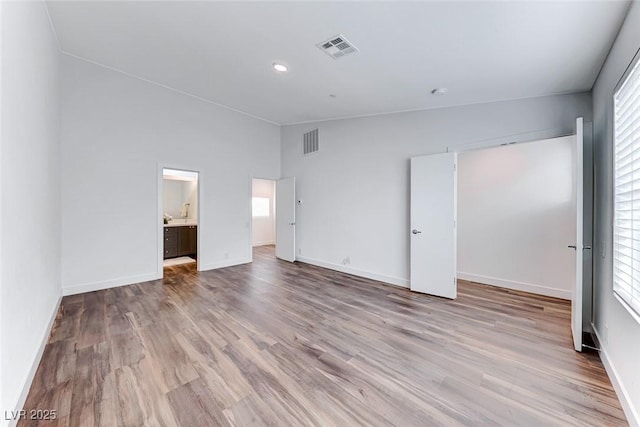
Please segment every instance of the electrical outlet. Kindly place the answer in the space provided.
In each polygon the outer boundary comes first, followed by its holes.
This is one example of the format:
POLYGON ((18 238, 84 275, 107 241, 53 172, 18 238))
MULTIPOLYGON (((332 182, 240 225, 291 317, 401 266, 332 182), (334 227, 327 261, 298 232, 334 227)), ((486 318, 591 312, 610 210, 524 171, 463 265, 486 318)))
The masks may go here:
POLYGON ((351 260, 350 257, 347 257, 343 259, 342 263, 343 265, 347 265, 351 264, 351 260))
POLYGON ((300 248, 298 248, 298 254, 301 255, 302 253, 302 249, 300 248))
POLYGON ((605 325, 604 330, 604 338, 605 344, 608 344, 608 337, 609 333, 608 329, 608 325, 605 325))
POLYGON ((229 254, 230 253, 226 252, 224 254, 225 259, 228 259, 229 258, 229 254))

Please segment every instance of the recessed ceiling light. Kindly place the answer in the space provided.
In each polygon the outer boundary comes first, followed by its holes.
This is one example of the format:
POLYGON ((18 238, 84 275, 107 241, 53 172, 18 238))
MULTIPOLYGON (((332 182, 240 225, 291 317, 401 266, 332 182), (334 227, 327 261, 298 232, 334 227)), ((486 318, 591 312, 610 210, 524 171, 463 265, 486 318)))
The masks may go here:
POLYGON ((275 62, 272 64, 274 69, 279 72, 284 72, 288 71, 288 67, 286 65, 279 63, 275 62))
POLYGON ((449 89, 445 88, 436 88, 431 91, 431 95, 432 94, 436 96, 441 96, 447 93, 449 89))

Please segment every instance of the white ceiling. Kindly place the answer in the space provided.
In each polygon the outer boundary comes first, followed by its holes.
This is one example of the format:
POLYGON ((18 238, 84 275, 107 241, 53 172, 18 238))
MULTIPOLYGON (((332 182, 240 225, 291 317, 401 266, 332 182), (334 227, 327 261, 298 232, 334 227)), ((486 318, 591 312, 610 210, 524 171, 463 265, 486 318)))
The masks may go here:
POLYGON ((178 1, 108 2, 49 1, 47 5, 63 51, 280 124, 502 100, 578 91, 590 89, 628 9, 628 1, 575 1, 371 2, 192 2, 178 1), (360 49, 359 53, 335 60, 317 49, 315 44, 341 32, 360 49), (289 65, 289 72, 281 74, 272 69, 274 60, 289 65), (431 88, 447 87, 450 93, 441 97, 430 95, 431 88))

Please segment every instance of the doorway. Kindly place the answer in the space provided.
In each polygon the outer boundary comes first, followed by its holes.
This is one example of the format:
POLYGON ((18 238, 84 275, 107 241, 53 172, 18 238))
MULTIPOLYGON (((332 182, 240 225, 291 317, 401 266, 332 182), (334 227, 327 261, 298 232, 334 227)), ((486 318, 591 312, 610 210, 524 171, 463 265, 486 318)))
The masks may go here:
POLYGON ((251 205, 252 211, 252 247, 255 248, 266 246, 275 249, 276 241, 276 180, 253 178, 252 181, 251 205))
POLYGON ((199 172, 187 170, 170 168, 162 168, 161 191, 161 208, 162 234, 161 261, 163 273, 166 268, 173 268, 180 266, 194 270, 198 270, 199 226, 199 172))
POLYGON ((575 245, 577 220, 576 201, 576 151, 575 136, 570 136, 463 152, 458 154, 457 194, 457 279, 568 300, 572 299, 573 284, 576 280, 575 251, 566 246, 575 245))
POLYGON ((458 279, 564 299, 572 301, 572 326, 575 350, 581 351, 582 333, 591 316, 591 260, 590 243, 592 194, 582 188, 591 189, 591 157, 588 150, 583 151, 584 141, 591 147, 591 129, 579 118, 576 122, 576 134, 540 140, 527 139, 497 147, 488 145, 474 149, 411 158, 411 290, 449 298, 456 298, 456 284, 458 279))
POLYGON ((301 205, 301 201, 296 201, 295 190, 295 177, 290 177, 277 180, 257 178, 251 178, 251 239, 252 253, 258 253, 262 255, 273 256, 288 262, 296 262, 296 244, 295 240, 296 218, 296 206, 301 205))

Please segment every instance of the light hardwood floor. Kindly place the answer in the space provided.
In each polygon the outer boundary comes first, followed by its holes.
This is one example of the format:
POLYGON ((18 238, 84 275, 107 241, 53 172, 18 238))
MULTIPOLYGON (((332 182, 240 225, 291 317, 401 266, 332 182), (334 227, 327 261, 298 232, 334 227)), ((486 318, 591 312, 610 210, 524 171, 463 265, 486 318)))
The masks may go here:
POLYGON ((414 293, 407 290, 304 264, 292 264, 275 260, 272 246, 255 249, 254 263, 197 274, 194 264, 167 268, 163 280, 66 297, 30 392, 25 409, 56 409, 60 417, 47 425, 103 426, 314 425, 320 426, 383 425, 414 426, 499 425, 513 426, 596 425, 627 425, 620 405, 597 355, 573 352, 570 331, 570 305, 565 301, 464 282, 459 283, 458 300, 451 301, 414 293))

